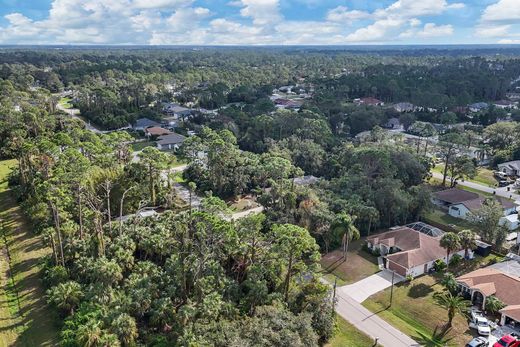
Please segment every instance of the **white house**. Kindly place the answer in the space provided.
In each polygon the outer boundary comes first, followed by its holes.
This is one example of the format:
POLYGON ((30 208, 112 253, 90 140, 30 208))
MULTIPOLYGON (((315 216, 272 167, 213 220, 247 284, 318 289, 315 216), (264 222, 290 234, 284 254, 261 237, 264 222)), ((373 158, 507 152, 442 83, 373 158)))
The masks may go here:
POLYGON ((170 133, 170 134, 162 136, 159 137, 157 143, 157 148, 160 150, 167 150, 178 149, 185 139, 185 137, 179 134, 175 133, 170 133))
MULTIPOLYGON (((393 271, 402 276, 411 276, 416 277, 420 275, 428 273, 434 266, 435 261, 440 260, 448 262, 446 250, 440 246, 440 240, 442 234, 435 237, 409 227, 405 226, 379 234, 367 237, 367 247, 373 251, 377 250, 383 258, 385 268, 393 271)), ((460 250, 450 254, 450 260, 453 254, 465 255, 465 250, 460 250)), ((469 250, 469 256, 473 258, 473 252, 469 250)))
POLYGON ((512 161, 503 163, 497 165, 499 170, 500 171, 508 175, 509 176, 520 176, 520 160, 514 160, 516 161, 512 161))

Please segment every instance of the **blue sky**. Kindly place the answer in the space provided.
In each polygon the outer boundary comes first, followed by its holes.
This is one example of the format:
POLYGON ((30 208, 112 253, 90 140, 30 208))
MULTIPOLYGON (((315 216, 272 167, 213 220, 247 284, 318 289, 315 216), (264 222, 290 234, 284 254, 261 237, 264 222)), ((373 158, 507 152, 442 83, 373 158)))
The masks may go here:
POLYGON ((0 0, 0 44, 87 44, 216 45, 292 45, 307 44, 311 45, 388 44, 468 44, 485 43, 520 44, 520 0, 280 0, 0 0))

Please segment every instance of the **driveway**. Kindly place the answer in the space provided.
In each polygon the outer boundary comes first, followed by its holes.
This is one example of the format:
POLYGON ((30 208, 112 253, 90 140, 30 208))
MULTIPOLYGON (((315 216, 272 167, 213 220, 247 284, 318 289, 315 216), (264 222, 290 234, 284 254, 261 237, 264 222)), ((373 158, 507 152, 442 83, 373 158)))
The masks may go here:
MULTIPOLYGON (((344 286, 337 288, 337 292, 346 295, 351 298, 360 303, 364 301, 370 296, 379 292, 391 286, 392 282, 392 272, 386 269, 359 281, 349 285, 344 286)), ((394 284, 403 281, 404 279, 401 275, 395 274, 394 280, 394 284)))

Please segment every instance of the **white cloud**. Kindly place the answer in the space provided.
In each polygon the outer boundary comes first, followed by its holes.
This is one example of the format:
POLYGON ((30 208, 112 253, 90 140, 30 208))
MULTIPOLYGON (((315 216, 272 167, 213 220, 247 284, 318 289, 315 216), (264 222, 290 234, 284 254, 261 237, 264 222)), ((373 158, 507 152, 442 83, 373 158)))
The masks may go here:
POLYGON ((500 44, 520 44, 520 39, 502 39, 497 42, 500 44))
POLYGON ((417 34, 418 37, 429 38, 436 37, 449 36, 453 34, 454 30, 452 25, 437 25, 434 23, 426 23, 422 31, 419 31, 417 34))
POLYGON ((477 27, 475 31, 476 35, 483 38, 487 38, 500 37, 507 36, 509 31, 511 27, 511 25, 499 25, 495 26, 491 25, 482 25, 477 27))
POLYGON ((243 7, 240 12, 242 16, 249 17, 253 19, 253 24, 261 26, 278 22, 282 19, 279 9, 279 0, 241 0, 240 2, 243 7))
POLYGON ((328 21, 339 22, 350 22, 363 19, 369 18, 370 14, 368 12, 356 10, 348 10, 348 8, 344 6, 339 6, 335 8, 330 10, 329 10, 326 17, 328 21))
POLYGON ((499 1, 487 7, 484 11, 481 18, 482 21, 516 21, 520 20, 520 4, 518 0, 499 0, 499 1))

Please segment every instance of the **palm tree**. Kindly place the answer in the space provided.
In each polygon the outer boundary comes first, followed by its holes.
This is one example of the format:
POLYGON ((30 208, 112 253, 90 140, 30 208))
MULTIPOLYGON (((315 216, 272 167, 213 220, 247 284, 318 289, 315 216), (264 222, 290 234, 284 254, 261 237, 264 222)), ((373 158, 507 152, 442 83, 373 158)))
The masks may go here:
POLYGON ((54 287, 48 291, 48 301, 56 305, 60 309, 67 312, 70 316, 74 314, 74 310, 79 304, 84 295, 80 284, 73 281, 68 281, 70 282, 61 283, 54 287))
POLYGON ((440 246, 446 249, 447 253, 446 263, 448 267, 449 265, 449 259, 450 253, 461 248, 461 241, 458 235, 452 232, 446 232, 442 237, 440 241, 440 246))
POLYGON ((490 296, 486 298, 485 309, 490 312, 494 314, 499 312, 500 310, 506 306, 502 301, 492 294, 491 296, 490 296))
POLYGON ((457 313, 463 316, 465 316, 470 305, 469 301, 460 296, 454 296, 451 292, 448 291, 444 292, 437 292, 434 297, 436 304, 444 308, 448 311, 448 321, 446 327, 449 328, 452 326, 452 322, 454 318, 457 313))
POLYGON ((89 347, 98 347, 101 343, 103 332, 101 328, 101 322, 97 320, 93 319, 89 319, 85 324, 79 326, 76 335, 76 341, 80 346, 89 347))
POLYGON ((351 216, 346 213, 340 213, 336 218, 332 226, 332 229, 336 235, 339 234, 343 234, 342 239, 342 248, 344 261, 346 261, 349 242, 360 238, 360 233, 354 224, 355 218, 351 216))
POLYGON ((113 320, 111 324, 111 331, 117 336, 124 346, 133 346, 137 338, 138 334, 137 326, 134 318, 129 315, 125 313, 122 313, 113 320))
POLYGON ((469 251, 470 249, 474 249, 476 246, 476 235, 473 231, 469 230, 462 230, 462 231, 458 233, 458 235, 460 239, 460 244, 465 251, 465 258, 467 259, 469 255, 469 251))

